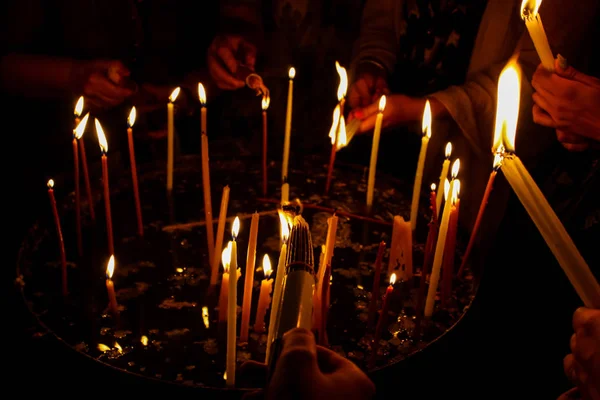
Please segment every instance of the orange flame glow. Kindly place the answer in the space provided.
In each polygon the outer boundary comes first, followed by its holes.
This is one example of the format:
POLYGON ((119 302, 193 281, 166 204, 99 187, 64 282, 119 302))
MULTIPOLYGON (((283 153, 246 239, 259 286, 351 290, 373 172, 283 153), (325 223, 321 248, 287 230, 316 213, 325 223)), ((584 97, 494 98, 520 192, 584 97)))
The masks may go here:
POLYGON ((449 197, 450 185, 450 181, 449 183, 448 179, 445 179, 444 186, 444 198, 447 200, 449 197))
POLYGON ((348 78, 346 69, 339 64, 340 63, 336 61, 335 66, 340 78, 340 82, 338 87, 337 94, 338 101, 341 101, 346 95, 348 87, 348 78))
POLYGON ((452 150, 452 146, 451 142, 448 142, 445 149, 445 158, 448 159, 451 157, 452 150))
POLYGON ((431 191, 435 191, 437 187, 435 183, 432 183, 431 186, 431 191))
POLYGON ((147 346, 148 345, 148 341, 149 341, 147 336, 143 335, 142 335, 140 339, 140 343, 141 342, 143 346, 147 346))
POLYGON ((525 20, 525 19, 534 18, 538 15, 538 11, 541 5, 542 1, 543 0, 524 0, 522 1, 521 10, 521 18, 525 20))
POLYGON ((431 138, 431 131, 432 117, 430 103, 428 99, 425 106, 422 123, 422 130, 423 134, 429 138, 431 138))
POLYGON ((520 69, 514 58, 506 66, 502 72, 498 81, 497 108, 495 126, 494 138, 492 151, 495 153, 502 150, 501 145, 509 152, 514 152, 515 140, 518 118, 520 102, 520 69))
POLYGON ((261 104, 263 112, 264 110, 265 112, 268 108, 270 104, 270 97, 268 96, 263 96, 261 104))
POLYGON ((221 258, 225 274, 226 272, 228 274, 231 261, 232 243, 230 240, 227 247, 223 250, 221 258))
POLYGON ((294 67, 290 67, 288 74, 290 80, 294 79, 296 74, 296 71, 294 67))
POLYGON ((290 233, 289 221, 286 216, 285 213, 280 210, 278 211, 279 215, 281 230, 280 234, 283 242, 286 243, 289 237, 290 233))
POLYGON ((81 116, 82 110, 83 112, 84 102, 84 97, 82 96, 81 95, 77 102, 74 111, 74 115, 77 117, 81 116))
POLYGON ((99 121, 95 118, 95 125, 99 143, 101 150, 103 153, 107 153, 108 147, 107 140, 101 125, 99 121))
POLYGON ((128 126, 132 128, 136 120, 136 115, 137 115, 135 106, 133 106, 128 117, 128 126))
POLYGON ((384 95, 382 95, 379 102, 379 112, 382 113, 384 112, 386 105, 386 96, 384 95))
POLYGON ((453 184, 453 191, 451 199, 451 204, 455 205, 456 204, 460 194, 461 186, 461 181, 458 179, 456 179, 453 184))
POLYGON ((50 179, 47 183, 48 188, 51 188, 51 190, 54 186, 54 180, 52 179, 50 179))
POLYGON ((169 100, 172 104, 176 100, 180 92, 180 87, 176 87, 178 88, 175 88, 169 97, 169 100))
POLYGON ((393 273, 390 278, 389 282, 392 287, 395 283, 397 278, 395 273, 393 273))
POLYGON ((458 175, 460 167, 460 159, 457 158, 453 164, 452 167, 451 175, 452 179, 456 179, 458 175))
POLYGON ((235 241, 239 233, 240 227, 240 221, 239 217, 236 216, 236 217, 234 220, 232 228, 232 235, 235 241))
POLYGON ((79 123, 75 129, 74 131, 74 135, 77 140, 81 139, 85 131, 89 117, 89 111, 79 123))
POLYGON ((265 279, 269 279, 272 272, 272 268, 270 259, 268 255, 269 254, 265 254, 263 258, 262 266, 265 277, 265 279))
POLYGON ((115 260, 114 255, 111 255, 111 256, 108 262, 106 271, 106 275, 108 279, 111 279, 113 275, 115 266, 115 260))
POLYGON ((203 106, 206 105, 207 99, 206 92, 204 87, 202 83, 198 83, 198 90, 199 98, 200 102, 203 106))

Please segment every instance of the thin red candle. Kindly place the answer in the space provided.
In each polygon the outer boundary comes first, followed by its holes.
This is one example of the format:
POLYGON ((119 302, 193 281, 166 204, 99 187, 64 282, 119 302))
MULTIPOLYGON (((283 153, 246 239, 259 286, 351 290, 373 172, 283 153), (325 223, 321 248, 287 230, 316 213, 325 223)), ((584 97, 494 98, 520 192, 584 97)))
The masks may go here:
POLYGON ((456 243, 457 229, 459 210, 460 200, 457 199, 456 204, 452 206, 444 251, 445 252, 443 260, 442 271, 443 275, 442 279, 441 298, 442 304, 446 304, 449 299, 450 299, 452 291, 452 282, 454 274, 454 264, 456 248, 456 243))
POLYGON ((390 283, 387 289, 384 297, 383 304, 381 312, 376 328, 375 334, 372 345, 372 352, 370 362, 369 361, 370 366, 373 366, 375 361, 383 329, 386 324, 390 305, 390 298, 394 289, 394 284, 396 280, 396 275, 395 273, 390 276, 390 283))
POLYGON ((53 213, 57 233, 59 248, 61 259, 61 272, 62 290, 62 294, 65 298, 68 294, 67 273, 66 254, 60 221, 53 189, 54 183, 53 179, 50 179, 47 184, 48 188, 48 192, 53 213))
POLYGON ((368 321, 368 331, 372 330, 375 319, 377 308, 377 303, 379 299, 380 281, 382 261, 386 246, 385 241, 381 241, 380 243, 374 268, 374 278, 371 299, 369 306, 368 321))
POLYGON ((98 120, 95 118, 95 124, 99 142, 102 153, 102 169, 104 200, 105 204, 106 222, 107 231, 108 249, 109 254, 114 255, 114 244, 111 212, 110 199, 109 181, 107 159, 107 151, 108 147, 106 137, 102 128, 98 120))
POLYGON ((144 233, 142 216, 138 182, 137 169, 135 155, 132 127, 134 125, 136 117, 136 108, 132 107, 131 111, 128 118, 128 127, 127 131, 129 148, 130 160, 130 165, 132 176, 132 184, 134 193, 134 197, 136 210, 137 228, 138 228, 137 232, 140 237, 143 237, 144 233))
POLYGON ((490 175, 480 206, 476 220, 470 238, 468 245, 462 260, 461 265, 457 274, 458 277, 461 277, 463 273, 474 245, 481 222, 491 193, 493 189, 493 186, 499 165, 499 158, 495 163, 494 168, 490 175))
POLYGON ((436 187, 435 183, 431 183, 430 202, 430 207, 432 211, 432 220, 437 222, 437 210, 436 203, 437 199, 436 192, 436 187))
POLYGON ((327 264, 324 273, 322 285, 321 290, 321 315, 319 331, 319 344, 323 346, 328 346, 328 339, 326 330, 327 326, 327 320, 328 312, 330 304, 330 296, 331 264, 327 264))
MULTIPOLYGON (((89 112, 81 121, 79 118, 75 118, 76 127, 73 131, 73 141, 74 171, 75 193, 76 215, 76 225, 77 245, 79 257, 83 254, 82 232, 81 215, 81 204, 80 181, 79 158, 78 143, 85 130, 89 116, 89 112)), ((83 107, 82 97, 78 103, 79 108, 80 102, 83 107)), ((77 107, 76 109, 76 114, 78 111, 77 107)))
POLYGON ((267 110, 269 106, 270 102, 270 97, 266 96, 263 96, 262 103, 262 120, 263 138, 262 161, 262 173, 263 177, 262 188, 263 196, 266 196, 267 190, 267 142, 268 138, 267 131, 268 122, 267 115, 267 110))

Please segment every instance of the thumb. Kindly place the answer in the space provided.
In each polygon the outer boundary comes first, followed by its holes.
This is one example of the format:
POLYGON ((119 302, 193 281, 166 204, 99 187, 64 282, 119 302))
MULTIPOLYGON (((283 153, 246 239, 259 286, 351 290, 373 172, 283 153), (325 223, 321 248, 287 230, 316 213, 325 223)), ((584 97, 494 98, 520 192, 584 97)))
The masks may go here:
POLYGON ((292 376, 296 376, 299 382, 306 381, 311 378, 318 369, 317 358, 317 351, 315 338, 312 332, 306 329, 300 328, 296 328, 286 333, 283 337, 282 350, 278 363, 278 367, 283 371, 292 376))
POLYGON ((559 76, 563 78, 580 82, 589 85, 598 85, 599 81, 598 79, 587 75, 582 73, 569 65, 566 58, 559 54, 555 60, 555 73, 559 76))

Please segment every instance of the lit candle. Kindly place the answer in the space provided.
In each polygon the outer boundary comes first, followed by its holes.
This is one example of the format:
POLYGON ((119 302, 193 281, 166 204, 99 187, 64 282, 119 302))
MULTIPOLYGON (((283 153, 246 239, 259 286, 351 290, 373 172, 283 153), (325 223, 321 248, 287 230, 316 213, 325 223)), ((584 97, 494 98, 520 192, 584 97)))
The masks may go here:
POLYGON ((554 59, 538 10, 543 0, 523 0, 521 8, 521 16, 524 21, 542 64, 548 71, 554 71, 554 59))
POLYGON ((289 202, 289 184, 286 179, 281 187, 281 205, 283 205, 289 202))
POLYGON ((379 297, 380 283, 381 269, 383 257, 385 251, 386 245, 385 241, 381 241, 380 243, 374 268, 374 276, 373 285, 370 304, 369 303, 368 326, 368 331, 371 331, 375 318, 377 308, 377 304, 379 297))
POLYGON ((252 215, 250 233, 248 244, 245 279, 242 311, 242 315, 240 333, 240 342, 248 342, 249 323, 250 319, 254 278, 254 273, 256 257, 257 236, 259 224, 259 215, 257 211, 252 215))
POLYGON ((369 361, 370 366, 373 366, 375 361, 383 328, 386 324, 389 311, 390 303, 390 298, 392 294, 394 289, 394 285, 396 281, 396 275, 392 274, 389 281, 389 284, 383 299, 383 304, 380 316, 377 323, 374 338, 372 344, 372 352, 370 362, 369 361))
POLYGON ((210 325, 209 311, 207 306, 203 306, 202 309, 202 317, 204 325, 206 329, 209 329, 210 325))
MULTIPOLYGON (((89 116, 88 112, 80 122, 78 117, 76 119, 77 125, 73 132, 73 142, 74 170, 75 192, 76 216, 76 229, 78 253, 81 257, 83 253, 82 235, 81 216, 81 200, 80 185, 79 162, 79 156, 78 143, 85 130, 89 116)), ((79 102, 77 103, 76 114, 80 116, 80 111, 77 111, 77 107, 83 107, 83 97, 81 97, 79 102)))
POLYGON ((461 265, 457 274, 458 277, 462 276, 471 252, 473 248, 481 222, 491 193, 493 189, 493 186, 497 172, 500 167, 501 162, 501 158, 497 153, 494 158, 494 165, 487 184, 479 209, 474 226, 472 230, 469 242, 462 260, 461 265))
POLYGON ((412 258, 412 231, 410 221, 405 221, 402 216, 395 216, 393 220, 393 224, 392 239, 390 247, 390 252, 388 268, 388 276, 391 276, 392 273, 396 273, 396 276, 402 281, 406 281, 413 277, 412 258))
POLYGON ((179 94, 181 88, 177 87, 171 94, 169 98, 168 108, 167 139, 167 190, 171 193, 173 186, 173 179, 174 157, 174 102, 179 94))
POLYGON ((433 220, 437 220, 437 212, 438 208, 436 206, 437 201, 436 198, 436 184, 432 183, 430 189, 431 187, 430 196, 430 208, 432 211, 432 215, 431 219, 433 220))
POLYGON ((140 237, 143 237, 144 233, 142 216, 140 199, 138 183, 137 168, 135 156, 134 144, 132 128, 136 119, 136 108, 132 107, 127 121, 129 125, 127 130, 130 160, 130 165, 132 176, 132 185, 134 193, 134 197, 136 210, 137 228, 138 228, 137 232, 140 237))
POLYGON ((559 219, 537 185, 520 160, 514 153, 514 147, 519 108, 520 88, 520 78, 518 68, 515 62, 511 61, 501 73, 498 85, 498 94, 496 124, 493 152, 502 155, 501 168, 507 180, 535 224, 571 283, 586 307, 593 308, 600 308, 600 286, 559 219))
POLYGON ((287 107, 285 127, 284 148, 283 152, 282 171, 282 181, 286 181, 288 177, 289 155, 291 135, 292 118, 293 98, 293 81, 295 77, 296 71, 294 67, 289 68, 289 85, 288 92, 287 107))
POLYGON ((427 278, 427 276, 430 272, 430 268, 432 260, 432 256, 434 253, 434 248, 436 247, 436 243, 438 231, 438 220, 434 220, 432 219, 429 224, 429 229, 424 251, 424 259, 421 271, 421 278, 419 284, 415 309, 416 318, 415 325, 415 330, 413 333, 415 338, 419 338, 420 334, 420 323, 422 315, 423 305, 425 298, 425 293, 427 278))
POLYGON ((452 143, 448 142, 445 149, 445 159, 442 166, 436 199, 436 212, 439 213, 441 209, 441 205, 443 197, 444 183, 447 178, 448 173, 450 165, 450 159, 452 151, 452 143))
POLYGON ((450 299, 452 291, 452 282, 454 274, 454 265, 456 246, 457 229, 459 212, 460 199, 458 198, 459 194, 459 190, 456 190, 457 197, 452 199, 446 242, 444 249, 443 263, 442 270, 443 276, 441 296, 442 300, 442 304, 446 304, 449 299, 450 299))
POLYGON ((323 328, 322 308, 322 304, 325 299, 322 298, 323 286, 329 282, 325 280, 325 273, 328 265, 331 265, 333 255, 334 251, 337 232, 338 217, 334 214, 332 217, 328 218, 328 228, 325 245, 325 250, 322 263, 320 263, 317 273, 317 282, 313 301, 314 307, 314 323, 319 330, 323 328))
POLYGON ((416 229, 418 208, 420 199, 420 193, 421 189, 423 172, 424 168, 428 144, 431 136, 431 128, 432 120, 430 102, 427 100, 424 111, 422 126, 423 133, 421 147, 416 172, 414 183, 410 218, 411 226, 413 231, 416 229))
POLYGON ((114 255, 111 255, 107 265, 106 274, 106 286, 108 295, 109 303, 109 309, 114 318, 117 318, 118 314, 119 314, 118 309, 118 305, 114 288, 114 282, 112 281, 112 277, 114 272, 115 262, 114 255))
POLYGON ((370 162, 367 189, 367 198, 366 203, 369 210, 372 206, 373 202, 376 168, 378 153, 379 143, 383 118, 383 114, 386 104, 386 96, 384 95, 380 97, 379 106, 379 111, 377 115, 374 129, 374 133, 372 145, 370 162))
POLYGON ((58 241, 59 249, 61 260, 61 271, 62 293, 63 297, 66 297, 68 295, 67 274, 67 270, 66 255, 64 243, 60 221, 53 189, 54 185, 53 179, 50 179, 47 184, 48 188, 48 193, 52 209, 55 224, 56 228, 58 241))
POLYGON ((84 105, 84 97, 82 96, 81 95, 76 103, 74 110, 75 122, 74 126, 77 126, 80 122, 80 117, 83 111, 84 105))
POLYGON ((263 138, 262 161, 263 185, 262 184, 263 197, 266 197, 267 191, 267 144, 268 136, 267 131, 268 125, 267 110, 269 106, 270 102, 270 97, 267 95, 263 96, 261 104, 262 108, 262 120, 263 138))
POLYGON ((271 298, 270 294, 272 290, 273 281, 270 277, 272 270, 270 260, 267 254, 265 254, 262 265, 264 273, 265 279, 262 280, 256 317, 254 327, 254 331, 257 333, 263 333, 265 330, 265 323, 264 321, 267 309, 269 308, 271 302, 271 298))
POLYGON ((235 387, 236 360, 236 338, 237 316, 237 280, 238 276, 237 249, 237 244, 236 239, 238 235, 240 227, 240 222, 239 217, 236 217, 232 227, 231 267, 231 272, 229 281, 228 300, 227 341, 227 356, 226 366, 227 378, 226 383, 227 387, 235 387))
POLYGON ((277 314, 281 303, 282 287, 285 274, 285 267, 287 252, 287 240, 288 242, 290 232, 289 227, 289 222, 285 215, 282 211, 279 211, 280 226, 281 234, 280 234, 282 243, 276 272, 275 285, 273 292, 271 314, 269 322, 267 345, 266 356, 265 360, 269 360, 271 345, 275 331, 275 323, 277 314))
POLYGON ((223 266, 223 271, 220 291, 219 302, 219 322, 223 323, 227 321, 228 300, 229 282, 229 275, 231 260, 231 242, 229 242, 227 246, 223 249, 221 257, 221 261, 223 266))
POLYGON ((348 86, 347 70, 336 61, 335 66, 340 78, 337 94, 338 102, 333 115, 333 121, 329 136, 331 139, 332 146, 325 190, 326 195, 329 191, 331 183, 334 164, 337 151, 346 145, 346 131, 344 113, 345 98, 348 86))
MULTIPOLYGON (((82 168, 83 172, 86 191, 90 213, 90 219, 95 223, 95 217, 94 202, 92 194, 87 160, 85 148, 85 141, 81 140, 85 131, 85 126, 80 123, 77 125, 82 127, 81 131, 76 129, 76 134, 78 142, 78 146, 80 151, 82 168)), ((89 112, 84 118, 87 126, 87 119, 89 116, 89 112)))
POLYGON ((223 188, 222 194, 218 224, 217 228, 217 232, 215 240, 215 247, 214 252, 215 256, 212 261, 211 272, 211 287, 217 284, 219 260, 216 256, 221 250, 223 242, 224 232, 227 213, 230 189, 228 185, 223 188))
POLYGON ((107 159, 107 154, 108 146, 105 134, 98 120, 95 118, 95 124, 99 143, 102 154, 102 171, 104 194, 107 233, 108 245, 108 251, 110 255, 114 254, 114 245, 112 225, 112 221, 110 200, 109 181, 107 159))
MULTIPOLYGON (((211 189, 209 159, 209 149, 207 133, 207 124, 206 93, 203 84, 199 82, 198 87, 199 98, 201 105, 201 147, 202 169, 203 194, 207 239, 207 243, 209 258, 209 265, 213 265, 214 260, 213 259, 220 249, 215 249, 212 209, 211 189)), ((218 266, 218 260, 216 262, 218 266)))
MULTIPOLYGON (((435 302, 435 299, 439 282, 441 268, 448 229, 451 205, 452 201, 446 201, 444 205, 436 246, 436 249, 430 277, 428 293, 425 305, 424 316, 428 318, 432 316, 435 302)), ((446 179, 445 186, 445 196, 448 200, 448 196, 452 193, 452 199, 455 198, 460 185, 458 179, 453 179, 452 186, 446 179)))

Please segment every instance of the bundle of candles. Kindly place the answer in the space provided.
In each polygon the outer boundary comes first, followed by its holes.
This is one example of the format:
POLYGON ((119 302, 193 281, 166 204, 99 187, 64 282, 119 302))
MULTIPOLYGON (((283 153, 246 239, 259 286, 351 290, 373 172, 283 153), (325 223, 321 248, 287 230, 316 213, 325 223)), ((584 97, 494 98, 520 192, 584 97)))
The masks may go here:
MULTIPOLYGON (((502 171, 538 228, 583 301, 588 306, 600 307, 600 289, 584 260, 540 191, 513 151, 519 105, 519 79, 517 65, 512 61, 502 73, 498 85, 498 106, 494 139, 494 165, 471 238, 459 270, 455 272, 455 260, 461 187, 459 178, 460 160, 451 160, 452 144, 446 145, 439 182, 431 184, 429 199, 431 214, 420 275, 413 264, 413 244, 418 218, 423 176, 428 144, 432 134, 432 113, 427 100, 423 116, 421 149, 415 176, 409 220, 400 215, 394 215, 387 271, 389 285, 381 298, 382 265, 387 248, 385 241, 380 243, 373 271, 374 276, 368 312, 368 329, 375 328, 371 343, 371 366, 386 324, 395 285, 412 281, 418 276, 415 338, 418 338, 421 320, 431 318, 434 313, 439 289, 441 306, 451 297, 454 279, 461 276, 468 267, 468 259, 498 171, 502 171)), ((312 328, 321 344, 327 344, 327 322, 330 303, 330 283, 339 217, 335 212, 328 220, 326 238, 316 270, 312 261, 313 249, 308 226, 301 216, 283 207, 279 210, 280 224, 280 254, 274 270, 268 254, 262 258, 262 277, 254 322, 250 325, 260 214, 256 211, 251 218, 244 275, 243 296, 239 331, 237 325, 238 283, 243 271, 238 265, 239 252, 237 238, 241 229, 240 219, 236 217, 231 228, 232 240, 223 245, 231 188, 223 187, 216 234, 213 225, 207 123, 207 96, 203 84, 198 84, 198 93, 201 106, 201 152, 206 236, 211 288, 220 285, 218 321, 227 325, 226 383, 230 387, 235 386, 236 350, 238 342, 248 342, 250 329, 257 334, 267 333, 266 361, 276 360, 278 337, 293 325, 312 328), (292 310, 311 311, 294 316, 292 310), (305 271, 296 278, 296 271, 305 271), (269 309, 271 318, 265 321, 269 309), (304 267, 294 268, 299 263, 304 267)), ((112 279, 115 266, 115 251, 112 224, 108 161, 108 144, 101 123, 94 119, 101 152, 103 193, 106 221, 108 264, 105 271, 110 313, 117 319, 119 310, 112 279)), ((90 114, 80 119, 83 109, 83 97, 77 102, 73 135, 77 249, 82 254, 80 185, 79 166, 81 161, 91 218, 95 218, 93 197, 82 138, 90 114)), ((349 143, 343 111, 348 83, 346 70, 336 62, 340 80, 329 138, 332 145, 325 189, 326 194, 331 188, 336 153, 349 143)), ((293 88, 296 71, 292 66, 289 70, 289 82, 281 176, 281 206, 289 204, 289 163, 292 121, 293 88)), ((381 96, 374 132, 366 193, 366 209, 371 209, 375 199, 375 179, 380 137, 387 97, 381 96)), ((171 195, 174 182, 174 104, 180 91, 177 87, 169 98, 167 106, 167 145, 166 190, 171 195)), ((129 115, 127 129, 138 236, 143 238, 144 230, 132 132, 136 117, 135 106, 129 115)), ((65 251, 58 210, 54 196, 54 182, 49 180, 48 188, 59 240, 61 259, 62 295, 69 296, 65 251)), ((270 99, 265 95, 262 99, 263 132, 262 163, 262 195, 267 196, 267 148, 268 144, 267 115, 270 99)), ((537 7, 523 14, 538 51, 545 48, 537 7)), ((203 318, 208 327, 209 311, 203 309, 203 318)))

